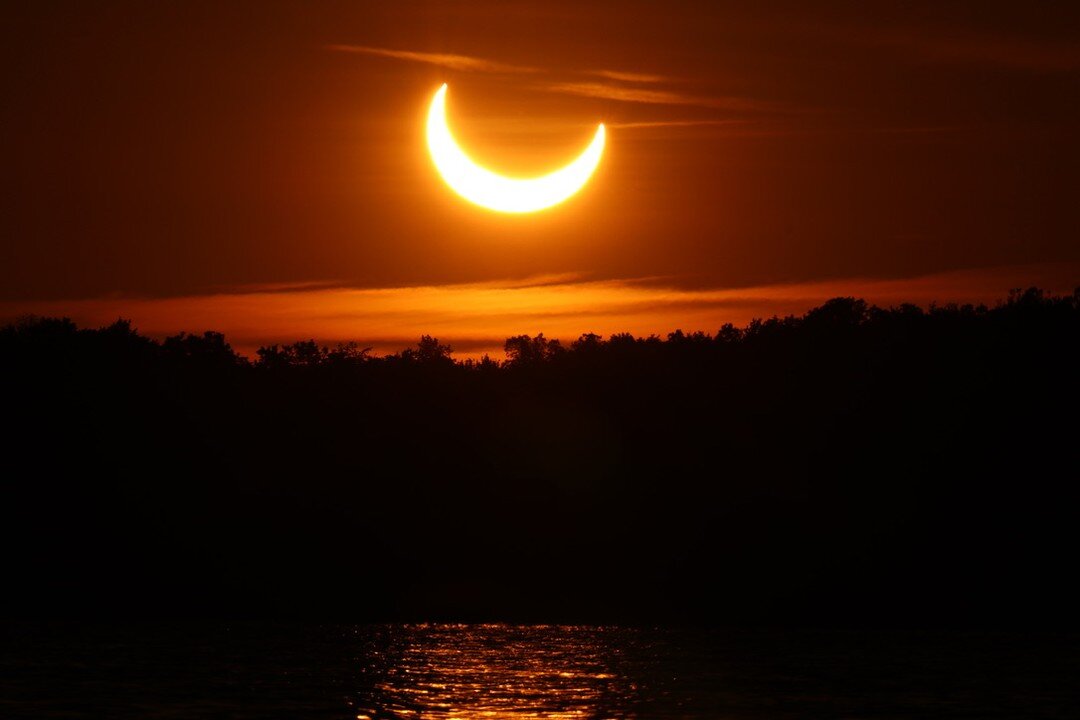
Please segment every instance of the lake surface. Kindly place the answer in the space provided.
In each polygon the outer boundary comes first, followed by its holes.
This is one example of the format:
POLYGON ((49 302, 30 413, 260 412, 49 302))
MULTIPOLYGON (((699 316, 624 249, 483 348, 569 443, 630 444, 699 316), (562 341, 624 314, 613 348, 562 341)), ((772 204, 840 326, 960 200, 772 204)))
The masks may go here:
POLYGON ((834 718, 1080 718, 1080 654, 1075 636, 1046 634, 893 632, 743 632, 572 626, 448 625, 318 626, 258 624, 145 624, 117 626, 9 625, 3 630, 0 654, 0 717, 247 718, 449 719, 500 718, 688 719, 834 718))

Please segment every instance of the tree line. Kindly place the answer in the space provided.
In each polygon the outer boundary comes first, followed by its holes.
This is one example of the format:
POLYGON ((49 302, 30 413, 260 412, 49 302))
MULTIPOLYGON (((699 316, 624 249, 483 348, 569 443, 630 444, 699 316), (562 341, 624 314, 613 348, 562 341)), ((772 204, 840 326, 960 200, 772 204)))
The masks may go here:
POLYGON ((379 357, 356 340, 329 346, 312 339, 259 347, 253 359, 235 352, 223 334, 212 330, 197 333, 181 332, 159 342, 139 334, 128 319, 97 329, 81 329, 68 318, 25 316, 0 328, 0 352, 9 363, 21 353, 52 350, 119 353, 146 361, 179 361, 206 368, 250 367, 278 371, 288 368, 358 367, 370 364, 430 366, 455 365, 470 372, 604 359, 679 357, 697 354, 716 358, 739 347, 758 348, 799 341, 839 342, 852 340, 856 334, 867 340, 892 341, 915 332, 932 333, 951 328, 992 334, 1022 322, 1028 331, 1037 332, 1052 324, 1068 330, 1080 308, 1080 287, 1070 296, 1051 296, 1036 288, 1012 290, 1005 299, 994 306, 950 303, 923 308, 910 303, 884 309, 850 297, 836 297, 802 315, 754 319, 743 329, 726 322, 715 333, 674 331, 662 336, 636 337, 630 333, 616 333, 606 337, 589 332, 566 344, 557 339, 521 334, 504 340, 505 359, 453 359, 453 348, 430 335, 422 335, 416 346, 379 357))
POLYGON ((504 359, 455 360, 450 347, 428 335, 401 352, 378 357, 362 344, 327 346, 309 341, 262 347, 253 359, 239 356, 219 332, 183 333, 155 342, 123 322, 86 330, 63 318, 24 319, 0 329, 0 452, 4 458, 0 530, 9 589, 0 599, 8 614, 297 615, 307 618, 664 622, 1068 624, 1077 621, 1071 568, 1079 545, 1080 293, 1057 297, 1029 288, 994 304, 876 307, 854 298, 835 298, 802 315, 656 337, 585 334, 565 344, 538 334, 507 338, 504 359))

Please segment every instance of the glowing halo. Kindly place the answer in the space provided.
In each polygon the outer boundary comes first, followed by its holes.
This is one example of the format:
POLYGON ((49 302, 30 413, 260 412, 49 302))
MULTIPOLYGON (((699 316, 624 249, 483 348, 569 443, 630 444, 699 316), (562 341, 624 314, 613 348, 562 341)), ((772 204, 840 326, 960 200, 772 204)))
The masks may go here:
POLYGON ((450 188, 466 200, 491 210, 507 213, 525 213, 539 211, 563 202, 581 189, 592 175, 599 164, 605 143, 605 126, 600 124, 589 146, 575 159, 563 167, 544 175, 531 178, 508 178, 493 172, 474 162, 457 143, 447 124, 445 104, 447 85, 443 84, 435 94, 429 109, 427 121, 427 142, 430 155, 439 173, 450 188))

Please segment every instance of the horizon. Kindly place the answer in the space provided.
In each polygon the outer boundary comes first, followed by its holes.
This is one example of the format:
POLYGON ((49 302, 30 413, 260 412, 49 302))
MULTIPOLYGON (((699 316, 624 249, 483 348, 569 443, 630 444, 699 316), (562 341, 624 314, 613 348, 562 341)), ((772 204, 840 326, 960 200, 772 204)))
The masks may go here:
POLYGON ((840 280, 729 289, 679 290, 662 285, 662 279, 645 279, 639 282, 599 282, 563 276, 477 285, 363 289, 316 285, 248 287, 239 292, 169 298, 112 298, 18 303, 19 315, 9 311, 13 304, 0 302, 0 321, 12 322, 22 316, 67 317, 82 326, 103 326, 124 318, 146 336, 159 341, 182 332, 199 333, 209 330, 223 333, 239 354, 252 359, 260 347, 311 339, 324 346, 356 341, 376 354, 391 354, 411 346, 420 335, 434 335, 451 346, 456 357, 476 359, 502 352, 505 338, 539 333, 565 344, 584 334, 665 335, 676 330, 711 333, 726 323, 742 327, 756 319, 800 315, 834 297, 856 297, 881 308, 911 303, 925 309, 934 304, 1000 304, 1010 291, 1035 287, 1053 295, 1069 294, 1080 286, 1080 264, 1069 265, 987 268, 909 278, 840 280), (447 304, 458 308, 458 315, 448 322, 445 315, 447 304), (340 309, 340 317, 328 319, 319 316, 331 308, 340 309), (582 309, 599 298, 605 304, 600 311, 582 309), (270 329, 272 334, 252 337, 252 328, 270 329), (409 304, 411 315, 403 321, 400 305, 409 304), (365 305, 375 307, 362 314, 348 308, 365 305), (562 295, 553 313, 551 291, 562 295), (363 334, 365 325, 384 335, 363 334), (462 327, 475 330, 472 335, 460 336, 462 327), (413 330, 411 335, 400 334, 403 325, 413 330), (388 335, 390 327, 400 333, 388 335))

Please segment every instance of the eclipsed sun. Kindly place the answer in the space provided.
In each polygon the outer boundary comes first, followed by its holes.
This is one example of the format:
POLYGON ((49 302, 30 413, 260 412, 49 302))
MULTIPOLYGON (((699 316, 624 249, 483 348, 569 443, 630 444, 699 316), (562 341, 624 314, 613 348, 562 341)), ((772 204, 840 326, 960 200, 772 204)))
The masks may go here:
POLYGON ((454 138, 446 120, 446 103, 447 85, 443 84, 433 97, 427 117, 427 144, 432 159, 443 180, 460 196, 475 204, 494 211, 509 213, 530 213, 548 208, 567 200, 585 185, 598 166, 605 146, 605 126, 601 123, 588 147, 572 162, 547 174, 529 178, 513 178, 500 175, 481 166, 471 159, 454 138))

